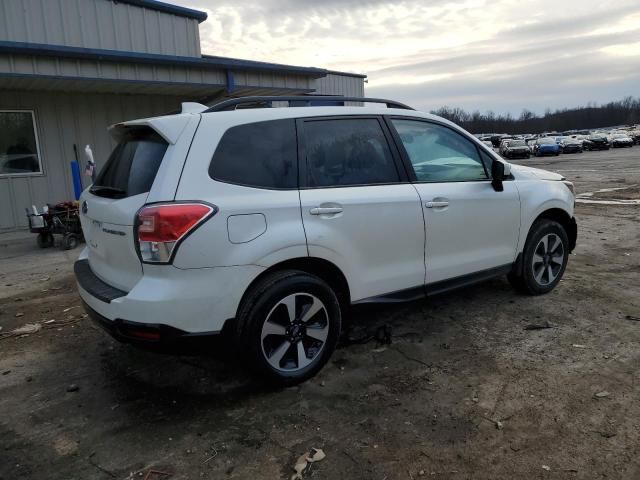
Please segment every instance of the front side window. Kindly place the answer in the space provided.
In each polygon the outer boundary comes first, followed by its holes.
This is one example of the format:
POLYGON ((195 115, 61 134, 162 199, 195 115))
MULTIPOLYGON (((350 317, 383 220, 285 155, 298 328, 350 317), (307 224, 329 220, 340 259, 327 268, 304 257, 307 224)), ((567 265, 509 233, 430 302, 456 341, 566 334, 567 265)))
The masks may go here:
POLYGON ((476 147, 472 142, 450 128, 431 123, 412 120, 398 119, 393 119, 392 122, 398 133, 415 172, 417 181, 422 182, 451 182, 487 180, 488 177, 476 147))
POLYGON ((295 127, 295 120, 291 119, 259 122, 232 127, 224 133, 214 153, 209 169, 210 178, 224 182, 260 188, 277 189, 286 189, 297 188, 297 145, 295 127))
POLYGON ((311 187, 323 187, 396 183, 400 180, 388 143, 378 119, 352 118, 348 119, 306 121, 304 125, 307 169, 307 185, 311 187))
POLYGON ((29 111, 0 111, 0 175, 14 175, 37 174, 42 172, 33 112, 29 111))

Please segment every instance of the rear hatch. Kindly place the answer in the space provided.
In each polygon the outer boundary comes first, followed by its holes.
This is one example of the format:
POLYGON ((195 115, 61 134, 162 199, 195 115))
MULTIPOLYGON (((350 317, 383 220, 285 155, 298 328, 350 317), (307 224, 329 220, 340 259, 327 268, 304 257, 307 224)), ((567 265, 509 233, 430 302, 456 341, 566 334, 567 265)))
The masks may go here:
POLYGON ((130 291, 142 276, 142 266, 138 256, 134 238, 134 223, 137 211, 144 205, 169 146, 168 141, 150 127, 142 125, 135 125, 127 128, 121 128, 118 134, 118 143, 91 188, 84 192, 81 198, 81 220, 88 251, 88 261, 93 273, 106 283, 124 291, 130 291))

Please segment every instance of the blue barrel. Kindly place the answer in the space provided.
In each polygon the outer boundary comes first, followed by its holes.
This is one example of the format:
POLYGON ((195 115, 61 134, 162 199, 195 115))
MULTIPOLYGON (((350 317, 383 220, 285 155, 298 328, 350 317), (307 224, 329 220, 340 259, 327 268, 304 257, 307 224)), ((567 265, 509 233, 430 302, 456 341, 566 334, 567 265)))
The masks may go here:
POLYGON ((80 169, 78 162, 74 160, 70 162, 71 164, 72 183, 73 183, 75 199, 78 200, 82 192, 82 187, 80 169))

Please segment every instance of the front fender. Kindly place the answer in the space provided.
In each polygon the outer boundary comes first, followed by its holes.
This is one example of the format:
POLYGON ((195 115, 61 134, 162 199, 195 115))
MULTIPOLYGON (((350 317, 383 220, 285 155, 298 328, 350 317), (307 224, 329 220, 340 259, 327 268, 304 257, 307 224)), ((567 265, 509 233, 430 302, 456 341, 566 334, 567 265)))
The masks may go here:
MULTIPOLYGON (((574 218, 574 203, 575 199, 567 187, 560 181, 524 181, 519 183, 518 187, 520 192, 521 204, 521 232, 518 245, 518 253, 522 252, 529 232, 534 222, 544 213, 550 210, 560 210, 566 213, 571 220, 575 230, 572 232, 568 232, 571 238, 575 239, 577 232, 577 226, 574 218)), ((572 251, 575 246, 575 241, 570 245, 572 251)))

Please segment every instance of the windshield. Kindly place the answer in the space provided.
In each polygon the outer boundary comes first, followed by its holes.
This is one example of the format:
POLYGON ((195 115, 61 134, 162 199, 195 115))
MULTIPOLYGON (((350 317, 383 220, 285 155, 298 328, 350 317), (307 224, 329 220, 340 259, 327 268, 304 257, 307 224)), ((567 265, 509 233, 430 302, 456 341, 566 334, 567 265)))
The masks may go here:
POLYGON ((524 140, 514 140, 509 142, 509 147, 517 147, 526 146, 526 144, 524 140))
POLYGON ((554 144, 556 143, 554 139, 550 138, 541 138, 543 139, 540 139, 536 142, 540 145, 545 144, 554 144))

